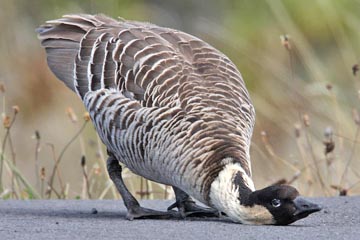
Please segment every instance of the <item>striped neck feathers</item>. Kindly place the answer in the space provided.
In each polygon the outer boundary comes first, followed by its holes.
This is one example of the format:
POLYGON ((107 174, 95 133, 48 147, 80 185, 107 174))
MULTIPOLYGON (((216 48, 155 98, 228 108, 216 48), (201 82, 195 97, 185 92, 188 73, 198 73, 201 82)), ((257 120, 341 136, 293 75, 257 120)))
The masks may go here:
POLYGON ((228 163, 220 173, 211 185, 210 194, 210 201, 212 206, 220 211, 224 212, 231 220, 245 224, 274 224, 274 218, 267 208, 261 205, 251 203, 251 196, 255 189, 254 184, 250 176, 247 175, 239 163, 228 163))

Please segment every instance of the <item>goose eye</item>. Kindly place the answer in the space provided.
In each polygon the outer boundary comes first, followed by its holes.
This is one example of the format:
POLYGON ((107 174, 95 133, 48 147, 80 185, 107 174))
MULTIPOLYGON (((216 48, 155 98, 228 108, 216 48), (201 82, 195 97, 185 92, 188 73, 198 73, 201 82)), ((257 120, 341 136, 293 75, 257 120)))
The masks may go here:
POLYGON ((273 199, 271 202, 272 206, 276 208, 280 206, 281 205, 281 201, 278 199, 273 199))

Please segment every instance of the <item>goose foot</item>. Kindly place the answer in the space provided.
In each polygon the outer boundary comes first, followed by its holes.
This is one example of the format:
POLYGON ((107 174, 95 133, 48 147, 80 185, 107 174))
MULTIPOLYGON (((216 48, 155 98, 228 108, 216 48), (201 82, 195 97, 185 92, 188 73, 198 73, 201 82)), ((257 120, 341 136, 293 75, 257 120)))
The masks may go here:
POLYGON ((208 208, 197 205, 193 199, 186 193, 178 188, 174 187, 173 187, 176 197, 176 202, 171 205, 168 208, 168 212, 176 207, 182 217, 202 217, 206 218, 217 217, 217 218, 221 216, 220 212, 217 210, 212 208, 208 208))
POLYGON ((107 167, 108 173, 113 182, 120 194, 128 211, 126 218, 129 220, 140 219, 169 219, 174 218, 178 219, 182 216, 176 211, 170 211, 164 212, 141 207, 139 203, 136 199, 130 192, 127 188, 122 178, 122 169, 120 165, 118 160, 113 156, 110 153, 107 162, 107 167))
POLYGON ((146 208, 139 206, 135 206, 129 209, 128 208, 128 212, 126 216, 126 219, 131 220, 131 221, 135 219, 178 219, 182 218, 178 211, 170 211, 164 212, 146 208))

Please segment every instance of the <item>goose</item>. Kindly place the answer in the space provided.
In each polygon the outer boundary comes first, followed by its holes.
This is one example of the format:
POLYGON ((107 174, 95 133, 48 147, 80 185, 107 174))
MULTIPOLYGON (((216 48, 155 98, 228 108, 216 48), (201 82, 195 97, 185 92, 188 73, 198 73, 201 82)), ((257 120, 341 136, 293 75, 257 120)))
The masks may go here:
POLYGON ((126 218, 131 220, 141 218, 184 218, 194 216, 211 217, 226 217, 237 223, 261 225, 265 224, 278 225, 287 225, 320 210, 320 206, 301 197, 295 188, 285 185, 273 185, 257 191, 252 180, 250 153, 250 145, 255 119, 255 111, 240 72, 228 57, 207 43, 198 38, 178 30, 162 27, 149 23, 115 19, 102 15, 73 14, 64 16, 60 19, 48 21, 37 29, 39 39, 46 51, 48 66, 57 78, 78 95, 83 102, 100 137, 107 148, 107 172, 120 194, 127 209, 126 218), (175 194, 175 202, 165 212, 142 207, 126 186, 122 178, 122 169, 120 162, 136 174, 153 181, 171 186, 175 194), (194 199, 206 205, 206 207, 196 203, 194 199))

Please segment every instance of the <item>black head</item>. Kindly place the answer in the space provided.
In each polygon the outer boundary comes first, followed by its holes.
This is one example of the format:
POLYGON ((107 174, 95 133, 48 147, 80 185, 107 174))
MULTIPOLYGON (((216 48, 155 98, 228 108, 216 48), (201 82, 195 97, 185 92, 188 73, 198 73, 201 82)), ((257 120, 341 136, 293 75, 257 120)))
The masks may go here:
POLYGON ((290 186, 284 185, 274 185, 251 193, 249 198, 249 202, 266 207, 268 211, 272 214, 276 225, 287 225, 292 223, 298 220, 306 217, 312 213, 316 212, 321 210, 321 207, 304 199, 305 198, 300 197, 298 191, 294 188, 290 186))

